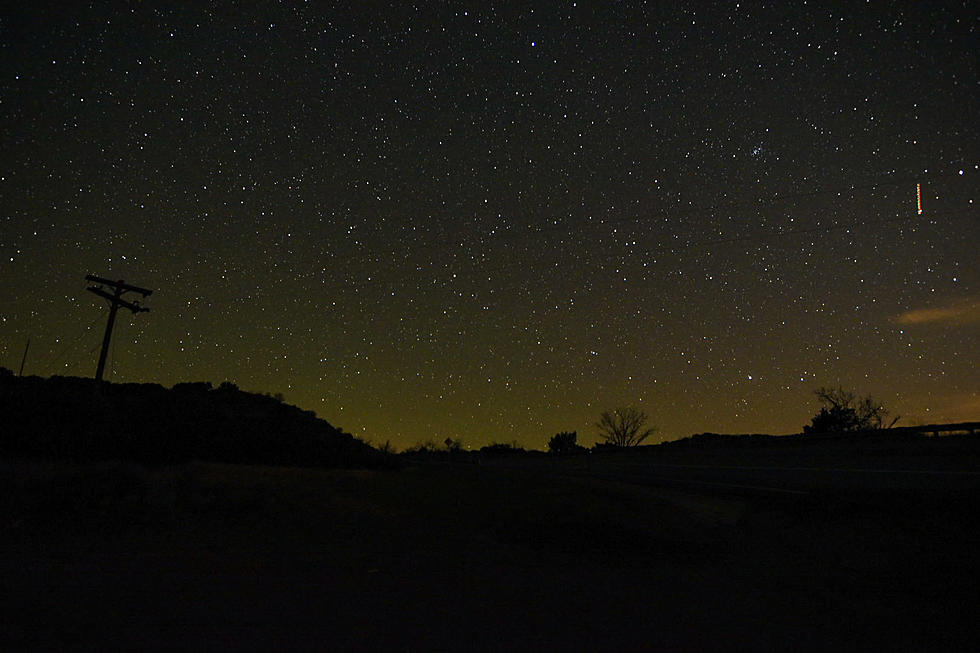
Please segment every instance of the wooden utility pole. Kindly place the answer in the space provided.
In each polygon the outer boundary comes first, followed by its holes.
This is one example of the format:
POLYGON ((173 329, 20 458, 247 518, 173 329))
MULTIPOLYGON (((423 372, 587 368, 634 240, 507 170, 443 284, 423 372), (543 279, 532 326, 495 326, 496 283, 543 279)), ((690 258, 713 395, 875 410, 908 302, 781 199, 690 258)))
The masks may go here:
POLYGON ((19 376, 23 376, 23 371, 29 349, 30 343, 30 337, 28 337, 19 371, 19 376))
POLYGON ((85 279, 99 285, 95 287, 88 287, 87 290, 109 301, 110 305, 110 310, 95 377, 97 381, 102 381, 103 374, 116 313, 120 306, 130 309, 134 313, 145 312, 150 310, 140 306, 138 301, 129 302, 121 298, 125 292, 135 292, 141 294, 144 298, 152 294, 152 290, 141 288, 126 284, 123 280, 113 281, 88 274, 85 279), (102 285, 109 286, 115 290, 112 294, 103 289, 102 285))

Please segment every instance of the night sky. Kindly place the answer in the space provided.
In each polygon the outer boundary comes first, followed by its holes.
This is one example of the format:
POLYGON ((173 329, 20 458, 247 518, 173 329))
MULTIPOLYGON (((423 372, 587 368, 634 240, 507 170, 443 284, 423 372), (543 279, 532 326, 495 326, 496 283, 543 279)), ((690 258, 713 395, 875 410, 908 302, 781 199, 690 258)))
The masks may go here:
POLYGON ((839 385, 877 398, 906 424, 980 419, 980 300, 978 186, 980 175, 977 15, 971 2, 755 2, 332 3, 256 2, 5 3, 0 20, 0 365, 17 371, 29 337, 25 374, 93 376, 108 310, 106 302, 85 290, 89 273, 153 289, 148 313, 120 312, 106 377, 115 382, 235 381, 244 390, 274 393, 365 439, 402 447, 453 436, 471 447, 503 441, 541 449, 555 432, 576 430, 591 445, 602 410, 632 404, 646 411, 664 440, 706 431, 797 433, 816 411, 815 387, 839 385), (922 184, 922 215, 916 212, 916 183, 922 184))

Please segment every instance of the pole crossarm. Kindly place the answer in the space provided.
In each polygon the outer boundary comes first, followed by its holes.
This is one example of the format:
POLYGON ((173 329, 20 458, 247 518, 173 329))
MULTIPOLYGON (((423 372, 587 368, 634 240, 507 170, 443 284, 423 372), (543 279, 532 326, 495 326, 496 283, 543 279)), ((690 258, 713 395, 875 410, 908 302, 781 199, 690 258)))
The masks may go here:
POLYGON ((127 284, 122 280, 114 281, 93 275, 86 275, 86 280, 101 285, 87 288, 90 292, 107 300, 110 305, 109 315, 104 336, 95 378, 100 382, 102 379, 116 314, 119 307, 130 309, 134 314, 150 310, 140 306, 138 301, 129 302, 121 298, 125 292, 133 292, 141 294, 144 298, 152 294, 152 290, 147 289, 127 284), (104 290, 102 286, 107 286, 114 289, 113 293, 104 290))
POLYGON ((154 291, 127 284, 123 280, 115 281, 103 278, 93 275, 86 275, 86 280, 96 283, 110 286, 117 289, 120 289, 124 292, 130 291, 140 293, 145 297, 150 295, 154 291))
POLYGON ((149 308, 142 307, 136 302, 129 302, 98 287, 89 287, 87 290, 110 301, 120 306, 131 310, 133 313, 146 312, 150 310, 149 308))

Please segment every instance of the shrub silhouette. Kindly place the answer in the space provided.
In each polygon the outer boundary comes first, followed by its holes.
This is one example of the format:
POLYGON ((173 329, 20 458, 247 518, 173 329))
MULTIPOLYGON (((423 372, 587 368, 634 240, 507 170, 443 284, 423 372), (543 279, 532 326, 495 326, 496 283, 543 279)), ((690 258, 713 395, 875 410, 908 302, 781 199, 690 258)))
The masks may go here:
MULTIPOLYGON (((869 395, 859 400, 854 392, 844 391, 842 387, 830 388, 821 387, 814 391, 822 405, 819 412, 811 419, 811 424, 803 427, 804 434, 823 433, 834 433, 873 430, 884 428, 884 419, 889 412, 869 395)), ((898 417, 888 425, 893 426, 898 417)))
POLYGON ((463 451, 463 445, 461 439, 455 439, 447 437, 444 442, 447 451, 451 453, 457 453, 463 451))
POLYGON ((585 448, 577 444, 577 432, 574 431, 570 432, 559 432, 550 439, 548 443, 548 448, 551 453, 559 455, 563 455, 584 452, 585 448))
POLYGON ((492 455, 513 455, 526 453, 526 450, 516 442, 508 444, 506 443, 494 443, 481 447, 480 453, 492 455))
POLYGON ((432 439, 417 443, 413 446, 406 449, 404 453, 407 454, 427 454, 437 452, 439 448, 432 439))

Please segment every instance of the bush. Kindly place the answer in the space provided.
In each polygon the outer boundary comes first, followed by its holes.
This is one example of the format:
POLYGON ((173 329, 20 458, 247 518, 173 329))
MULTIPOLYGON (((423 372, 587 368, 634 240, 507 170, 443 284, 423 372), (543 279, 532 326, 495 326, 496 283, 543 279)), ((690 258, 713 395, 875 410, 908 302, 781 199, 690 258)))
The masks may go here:
MULTIPOLYGON (((889 412, 869 395, 859 400, 854 392, 845 391, 841 388, 827 388, 821 387, 814 391, 822 405, 819 412, 811 419, 811 424, 804 426, 804 434, 823 433, 835 433, 884 429, 884 420, 889 412)), ((889 427, 896 422, 897 418, 890 423, 889 427)))
POLYGON ((463 445, 461 439, 455 439, 447 437, 444 442, 447 451, 451 453, 457 453, 463 451, 463 445))
POLYGON ((577 444, 577 432, 559 432, 548 441, 548 450, 553 454, 560 455, 564 455, 584 452, 585 448, 577 444))
POLYGON ((526 450, 515 442, 510 444, 502 443, 494 443, 485 446, 480 449, 480 453, 494 455, 509 455, 526 453, 526 450))

